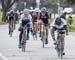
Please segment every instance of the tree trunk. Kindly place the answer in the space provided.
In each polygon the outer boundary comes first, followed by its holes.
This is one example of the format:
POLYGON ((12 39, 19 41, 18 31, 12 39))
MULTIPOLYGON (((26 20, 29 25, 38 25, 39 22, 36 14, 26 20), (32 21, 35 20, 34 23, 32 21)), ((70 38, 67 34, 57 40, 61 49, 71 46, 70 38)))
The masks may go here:
POLYGON ((6 22, 6 12, 8 11, 3 10, 2 21, 5 22, 6 22))

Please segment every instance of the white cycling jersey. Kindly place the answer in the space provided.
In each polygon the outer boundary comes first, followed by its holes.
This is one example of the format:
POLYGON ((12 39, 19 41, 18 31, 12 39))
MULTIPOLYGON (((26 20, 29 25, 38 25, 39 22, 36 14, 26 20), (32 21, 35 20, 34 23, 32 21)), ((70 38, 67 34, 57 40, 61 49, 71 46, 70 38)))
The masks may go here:
POLYGON ((34 29, 33 28, 32 17, 29 13, 29 15, 25 17, 25 15, 23 13, 20 18, 20 23, 22 23, 22 20, 29 19, 29 23, 27 24, 30 24, 30 28, 34 29))
POLYGON ((68 24, 66 22, 62 17, 61 20, 62 22, 60 26, 56 25, 55 22, 56 18, 54 21, 53 20, 52 27, 57 27, 55 28, 60 29, 64 27, 64 25, 68 24))

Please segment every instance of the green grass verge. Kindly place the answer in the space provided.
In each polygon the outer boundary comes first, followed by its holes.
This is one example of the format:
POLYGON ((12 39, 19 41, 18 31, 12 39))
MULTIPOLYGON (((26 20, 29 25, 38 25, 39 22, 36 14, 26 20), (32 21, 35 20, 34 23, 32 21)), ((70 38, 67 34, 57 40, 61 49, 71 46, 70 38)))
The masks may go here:
POLYGON ((0 12, 0 23, 2 23, 2 12, 0 12))
MULTIPOLYGON (((75 32, 75 17, 73 17, 73 24, 72 29, 69 30, 69 32, 75 32)), ((68 22, 68 19, 67 20, 68 22)))

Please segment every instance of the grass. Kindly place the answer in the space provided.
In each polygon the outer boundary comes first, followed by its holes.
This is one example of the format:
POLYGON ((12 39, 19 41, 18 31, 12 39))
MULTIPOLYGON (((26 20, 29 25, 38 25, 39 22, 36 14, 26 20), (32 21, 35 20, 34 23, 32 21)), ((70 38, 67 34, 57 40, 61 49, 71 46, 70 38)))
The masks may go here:
POLYGON ((73 25, 71 30, 68 31, 70 32, 75 32, 75 17, 73 17, 73 25))
POLYGON ((1 21, 2 17, 2 12, 0 12, 0 23, 2 23, 2 19, 1 21))

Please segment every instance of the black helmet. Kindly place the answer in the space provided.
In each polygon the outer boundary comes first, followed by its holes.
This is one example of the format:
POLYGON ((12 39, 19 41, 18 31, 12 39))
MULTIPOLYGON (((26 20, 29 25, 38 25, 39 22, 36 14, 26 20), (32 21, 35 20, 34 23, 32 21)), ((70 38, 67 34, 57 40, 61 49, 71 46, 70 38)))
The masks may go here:
POLYGON ((61 18, 57 17, 59 18, 56 18, 55 23, 57 25, 61 25, 62 21, 61 22, 61 18))

